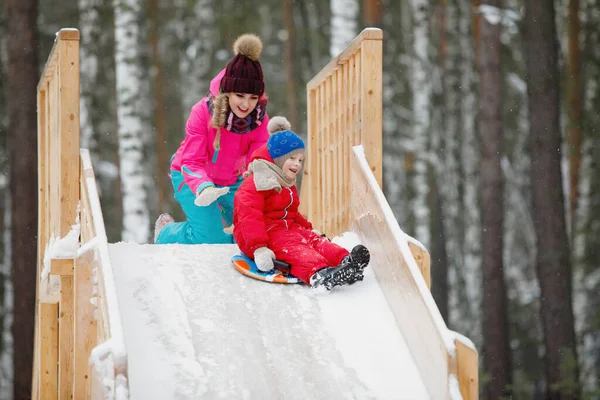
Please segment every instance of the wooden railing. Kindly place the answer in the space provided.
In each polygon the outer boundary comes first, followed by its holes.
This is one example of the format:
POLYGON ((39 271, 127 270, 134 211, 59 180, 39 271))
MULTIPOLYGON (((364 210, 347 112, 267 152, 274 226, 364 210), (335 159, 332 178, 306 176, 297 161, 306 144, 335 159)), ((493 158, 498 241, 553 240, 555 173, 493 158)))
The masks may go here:
POLYGON ((363 242, 372 252, 372 264, 377 278, 413 356, 432 399, 448 399, 453 386, 460 391, 464 399, 478 399, 478 354, 468 339, 448 330, 430 293, 430 256, 426 249, 417 241, 402 232, 381 190, 382 172, 382 30, 369 28, 365 30, 337 57, 326 66, 307 84, 308 124, 307 160, 301 191, 301 209, 319 230, 333 236, 349 231, 357 232, 363 242), (361 144, 359 156, 352 148, 361 144))
POLYGON ((453 384, 461 392, 463 399, 478 399, 478 353, 469 340, 447 329, 409 245, 414 239, 402 232, 385 197, 367 163, 362 147, 356 146, 352 155, 350 173, 352 226, 350 230, 358 233, 362 242, 372 252, 371 264, 383 293, 396 319, 398 327, 412 354, 419 371, 432 399, 447 399, 453 384))
POLYGON ((305 166, 301 192, 301 203, 303 213, 324 232, 333 237, 342 233, 349 224, 349 185, 351 150, 352 146, 360 144, 364 146, 368 161, 380 185, 382 174, 382 43, 383 35, 381 29, 366 29, 337 57, 321 70, 307 85, 308 142, 307 147, 308 161, 305 166))
MULTIPOLYGON (((114 277, 109 255, 105 229, 89 153, 79 148, 79 32, 75 30, 60 30, 38 86, 39 198, 38 267, 35 348, 32 395, 34 399, 62 399, 115 398, 117 390, 127 393, 127 358, 114 277)), ((371 250, 375 273, 432 398, 449 398, 452 389, 459 390, 465 399, 477 399, 477 353, 467 340, 447 329, 429 292, 429 255, 420 243, 404 234, 396 222, 381 190, 381 72, 382 32, 376 29, 367 29, 308 84, 309 116, 308 162, 302 195, 305 211, 316 225, 330 236, 354 230, 371 250), (363 152, 358 154, 355 145, 362 145, 363 152)))
POLYGON ((39 214, 36 318, 32 395, 32 399, 80 399, 109 397, 117 388, 107 382, 127 382, 127 362, 115 285, 108 253, 108 246, 93 172, 87 151, 79 148, 79 32, 73 28, 59 31, 38 86, 38 132, 39 214), (90 359, 94 348, 104 343, 96 358, 90 359))

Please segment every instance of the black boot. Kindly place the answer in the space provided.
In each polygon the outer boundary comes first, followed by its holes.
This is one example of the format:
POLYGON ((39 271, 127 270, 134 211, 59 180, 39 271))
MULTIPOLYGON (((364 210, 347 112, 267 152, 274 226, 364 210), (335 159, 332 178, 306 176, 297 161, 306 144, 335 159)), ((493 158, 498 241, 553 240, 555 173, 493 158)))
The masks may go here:
POLYGON ((327 290, 331 290, 333 287, 353 283, 357 280, 362 280, 362 273, 356 266, 350 263, 343 263, 336 267, 326 267, 316 272, 310 279, 310 285, 314 288, 324 285, 327 290))
POLYGON ((349 256, 350 260, 349 261, 357 266, 362 270, 367 267, 370 261, 370 253, 368 249, 364 246, 359 244, 352 249, 349 256))
POLYGON ((311 277, 310 281, 311 287, 325 286, 327 290, 331 290, 334 286, 349 285, 364 279, 363 270, 369 264, 370 256, 368 249, 361 245, 357 245, 352 250, 350 254, 344 258, 339 266, 335 267, 329 267, 319 270, 311 277))

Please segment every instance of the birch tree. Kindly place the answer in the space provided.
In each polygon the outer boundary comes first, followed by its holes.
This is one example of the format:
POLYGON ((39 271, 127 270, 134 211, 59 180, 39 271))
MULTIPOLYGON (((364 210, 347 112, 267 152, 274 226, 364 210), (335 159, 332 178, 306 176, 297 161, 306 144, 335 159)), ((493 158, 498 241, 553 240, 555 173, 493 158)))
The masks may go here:
POLYGON ((600 124, 600 117, 597 111, 600 107, 600 37, 598 30, 600 15, 597 11, 600 4, 597 0, 589 0, 582 3, 582 21, 583 41, 581 59, 585 61, 585 67, 582 71, 584 92, 583 93, 582 155, 581 178, 579 182, 579 204, 576 210, 575 227, 572 233, 574 248, 574 259, 576 263, 574 267, 574 307, 581 360, 583 385, 587 392, 597 393, 600 388, 600 322, 597 311, 600 307, 600 223, 600 165, 597 161, 600 157, 600 133, 597 128, 600 124))
POLYGON ((458 45, 457 66, 459 77, 457 84, 460 95, 459 120, 459 144, 455 147, 460 161, 457 172, 459 174, 458 199, 460 207, 457 227, 460 227, 457 243, 460 247, 460 258, 454 261, 455 276, 463 275, 460 280, 464 283, 463 305, 462 317, 452 326, 465 326, 465 333, 476 340, 480 336, 480 320, 481 312, 478 305, 481 304, 481 267, 480 232, 481 228, 479 198, 479 143, 476 133, 475 124, 477 109, 477 103, 475 65, 475 50, 477 46, 477 37, 473 34, 478 23, 474 23, 473 10, 468 1, 455 0, 454 5, 458 10, 457 30, 459 34, 455 41, 458 45))
POLYGON ((136 0, 115 0, 113 4, 115 15, 115 50, 118 126, 120 173, 122 188, 123 220, 122 240, 143 243, 148 241, 150 230, 150 224, 147 203, 147 194, 145 184, 147 180, 147 173, 144 167, 144 140, 139 91, 142 86, 141 77, 141 67, 139 63, 139 25, 140 3, 136 0))
POLYGON ((561 161, 561 137, 560 130, 558 52, 554 4, 552 0, 526 0, 524 25, 531 139, 531 175, 533 199, 533 208, 537 245, 536 268, 541 290, 541 316, 544 332, 546 377, 549 391, 548 399, 580 398, 578 392, 578 374, 571 291, 571 266, 565 218, 564 198, 562 186, 561 161))
POLYGON ((287 35, 286 34, 284 49, 284 62, 286 71, 287 115, 292 127, 296 127, 298 120, 297 113, 298 113, 296 97, 296 84, 297 77, 296 68, 297 64, 296 51, 296 26, 294 18, 294 0, 284 0, 284 18, 287 35))
POLYGON ((90 114, 92 107, 92 94, 97 83, 96 80, 98 69, 98 62, 96 54, 92 49, 97 38, 99 4, 99 0, 78 0, 80 35, 80 105, 81 147, 89 149, 96 162, 95 142, 93 135, 94 130, 92 121, 90 114))
POLYGON ((330 53, 331 57, 335 57, 341 53, 346 47, 357 35, 357 20, 359 12, 359 7, 358 0, 331 0, 331 36, 330 53))
POLYGON ((182 14, 179 21, 183 20, 183 31, 181 35, 184 40, 184 50, 180 62, 180 71, 182 79, 182 96, 184 120, 188 118, 191 107, 203 97, 208 92, 215 55, 219 41, 216 36, 215 17, 213 10, 215 0, 197 0, 192 8, 191 13, 182 8, 182 14))
POLYGON ((411 140, 407 143, 410 160, 412 166, 410 171, 408 184, 414 192, 414 197, 408 205, 415 220, 414 236, 427 247, 430 243, 429 224, 430 213, 427 204, 427 197, 429 189, 427 181, 427 165, 429 161, 427 155, 427 144, 429 139, 431 114, 430 110, 432 89, 431 76, 432 71, 429 54, 429 0, 411 0, 410 5, 412 9, 413 21, 413 38, 410 68, 410 77, 412 97, 412 115, 413 123, 411 140))

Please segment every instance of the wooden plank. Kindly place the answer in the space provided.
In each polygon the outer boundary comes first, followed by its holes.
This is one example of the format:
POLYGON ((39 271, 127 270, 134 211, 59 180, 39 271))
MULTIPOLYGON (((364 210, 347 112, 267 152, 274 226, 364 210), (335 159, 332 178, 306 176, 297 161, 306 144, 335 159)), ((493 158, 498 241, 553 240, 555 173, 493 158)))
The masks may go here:
POLYGON ((414 258, 429 289, 431 290, 430 265, 430 254, 424 249, 414 244, 409 242, 409 247, 414 258))
POLYGON ((323 180, 324 162, 324 137, 326 120, 325 99, 325 87, 323 83, 318 88, 318 124, 317 134, 316 151, 318 161, 316 173, 313 177, 317 188, 314 200, 316 205, 315 209, 316 213, 315 219, 316 225, 321 230, 325 230, 326 228, 323 216, 324 200, 323 180))
POLYGON ((74 276, 75 259, 51 259, 50 275, 67 276, 74 276))
POLYGON ((411 253, 402 233, 385 198, 372 173, 361 156, 355 153, 351 165, 351 180, 352 217, 355 221, 353 229, 360 235, 362 243, 371 251, 371 264, 382 291, 398 324, 399 329, 411 353, 427 389, 432 399, 447 399, 450 356, 452 342, 447 340, 447 328, 416 265, 411 266, 403 255, 403 251, 411 253))
POLYGON ((313 209, 311 203, 311 199, 314 182, 313 175, 314 167, 317 161, 313 153, 314 145, 316 139, 315 126, 314 128, 315 120, 316 107, 315 100, 315 90, 307 90, 307 140, 306 144, 307 150, 306 159, 303 172, 302 186, 300 192, 300 207, 299 211, 310 220, 312 221, 313 216, 312 215, 313 209))
POLYGON ((382 187, 382 41, 378 40, 367 40, 362 43, 361 52, 362 84, 361 89, 361 131, 362 135, 361 142, 364 146, 367 159, 380 187, 382 187))
POLYGON ((77 206, 80 198, 79 189, 79 142, 80 130, 79 107, 80 103, 79 96, 79 42, 75 40, 69 40, 62 43, 59 49, 59 63, 58 67, 60 90, 57 104, 60 104, 60 126, 60 172, 60 237, 65 237, 77 219, 77 206))
POLYGON ((73 369, 74 325, 74 296, 73 277, 61 276, 61 296, 59 304, 59 350, 58 354, 59 358, 59 382, 58 391, 60 399, 73 399, 73 377, 74 373, 73 369))
POLYGON ((344 134, 341 129, 342 108, 340 94, 342 84, 341 79, 341 73, 342 64, 336 70, 332 77, 332 98, 333 108, 332 112, 334 117, 332 149, 333 187, 329 189, 331 191, 333 211, 332 215, 334 222, 333 230, 339 234, 343 233, 343 228, 341 224, 341 210, 345 207, 348 200, 343 197, 342 188, 345 176, 349 175, 349 171, 342 170, 341 160, 344 155, 340 150, 344 134))
POLYGON ((331 61, 318 73, 308 82, 307 87, 308 90, 314 89, 322 83, 326 78, 338 65, 342 64, 352 57, 356 50, 361 47, 364 40, 377 41, 383 41, 383 31, 377 28, 365 28, 358 36, 336 57, 331 61))
POLYGON ((58 337, 59 333, 58 320, 58 304, 40 304, 39 324, 40 328, 39 369, 40 373, 39 394, 39 399, 46 400, 58 399, 58 337))
POLYGON ((60 219, 60 183, 61 166, 59 160, 60 156, 59 137, 60 125, 58 111, 59 111, 58 100, 59 85, 58 78, 58 74, 55 69, 56 74, 49 82, 48 114, 49 118, 48 147, 47 151, 48 163, 48 177, 47 181, 48 187, 48 204, 47 213, 49 234, 48 241, 53 237, 56 238, 60 236, 60 227, 58 222, 60 219))
POLYGON ((333 192, 332 188, 333 184, 333 171, 331 146, 333 139, 334 132, 332 130, 334 116, 332 105, 332 82, 331 75, 326 78, 324 85, 324 92, 325 96, 324 101, 325 110, 324 113, 325 119, 324 124, 323 147, 323 161, 324 163, 321 176, 322 180, 322 184, 321 188, 323 195, 323 200, 322 207, 323 211, 322 215, 325 223, 323 228, 333 236, 337 235, 333 227, 332 220, 332 216, 333 208, 332 201, 333 192))
POLYGON ((40 80, 38 83, 38 92, 41 88, 45 87, 55 72, 57 65, 59 56, 58 53, 59 53, 58 48, 63 45, 65 40, 72 40, 79 41, 80 38, 79 31, 72 29, 61 29, 57 34, 56 39, 46 63, 42 72, 40 80))
POLYGON ((46 90, 37 91, 37 100, 38 150, 38 239, 37 254, 36 277, 35 325, 34 330, 34 355, 32 377, 32 399, 39 399, 39 383, 40 375, 39 362, 41 345, 40 342, 40 323, 39 318, 40 314, 39 305, 39 289, 37 289, 37 285, 43 265, 43 254, 44 250, 41 245, 46 242, 45 237, 45 170, 46 160, 44 152, 45 147, 46 125, 46 90))
POLYGON ((74 369, 75 373, 74 382, 74 399, 86 399, 90 397, 90 381, 91 369, 88 361, 92 350, 95 346, 97 342, 96 332, 97 326, 94 316, 94 312, 95 306, 89 301, 93 295, 93 270, 95 259, 95 251, 89 251, 77 258, 75 269, 75 302, 74 306, 76 318, 74 322, 75 341, 74 344, 74 369))
POLYGON ((478 366, 478 353, 476 349, 471 346, 471 343, 465 343, 459 338, 455 340, 457 369, 457 377, 459 384, 461 394, 464 400, 477 400, 479 397, 478 366))

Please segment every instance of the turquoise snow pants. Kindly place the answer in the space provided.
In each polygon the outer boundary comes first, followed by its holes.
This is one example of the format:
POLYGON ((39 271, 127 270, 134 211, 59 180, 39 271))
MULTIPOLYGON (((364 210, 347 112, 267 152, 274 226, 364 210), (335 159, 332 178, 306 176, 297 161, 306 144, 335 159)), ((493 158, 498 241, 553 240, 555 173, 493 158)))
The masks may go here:
MULTIPOLYGON (((190 189, 184 182, 183 174, 179 171, 171 170, 171 179, 174 190, 174 197, 180 204, 187 218, 186 222, 176 222, 168 224, 160 231, 156 243, 161 244, 177 243, 182 244, 205 244, 234 243, 233 235, 224 233, 222 219, 230 226, 233 219, 233 204, 234 196, 242 180, 229 187, 230 192, 220 197, 210 205, 201 207, 194 204, 195 196, 190 189)), ((215 187, 223 187, 216 184, 215 187)))

